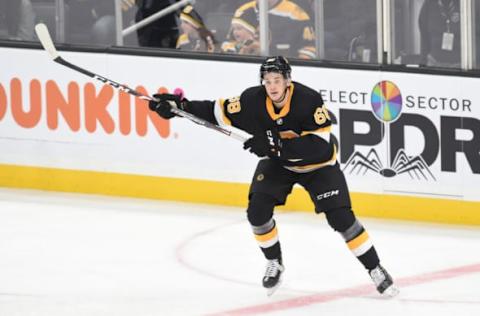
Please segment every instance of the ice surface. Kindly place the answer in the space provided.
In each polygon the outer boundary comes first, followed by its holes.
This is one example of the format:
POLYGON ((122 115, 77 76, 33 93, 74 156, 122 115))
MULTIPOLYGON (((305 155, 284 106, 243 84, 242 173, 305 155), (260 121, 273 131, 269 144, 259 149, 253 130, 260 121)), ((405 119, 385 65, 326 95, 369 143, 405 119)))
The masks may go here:
POLYGON ((286 269, 282 286, 271 298, 260 285, 265 262, 254 240, 243 209, 216 206, 22 190, 0 189, 0 316, 43 315, 47 316, 146 315, 387 315, 422 315, 449 316, 480 315, 480 228, 360 219, 370 234, 384 265, 400 286, 401 294, 390 301, 376 294, 368 275, 349 251, 341 237, 330 229, 323 216, 311 213, 277 212, 276 216, 286 269))

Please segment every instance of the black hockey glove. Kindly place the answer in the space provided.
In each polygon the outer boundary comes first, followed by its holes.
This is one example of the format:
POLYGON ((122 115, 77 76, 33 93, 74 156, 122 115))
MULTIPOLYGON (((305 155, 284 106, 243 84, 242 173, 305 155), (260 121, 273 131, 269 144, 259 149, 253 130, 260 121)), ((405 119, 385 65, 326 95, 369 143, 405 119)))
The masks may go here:
POLYGON ((170 111, 172 107, 181 108, 181 100, 179 95, 171 94, 155 94, 153 97, 159 100, 158 102, 154 101, 149 101, 149 109, 156 112, 160 116, 165 119, 170 119, 177 115, 170 111))
POLYGON ((278 131, 274 130, 266 130, 263 134, 256 135, 244 142, 244 149, 249 151, 253 153, 259 157, 263 157, 267 156, 271 158, 280 158, 281 156, 282 142, 278 131))

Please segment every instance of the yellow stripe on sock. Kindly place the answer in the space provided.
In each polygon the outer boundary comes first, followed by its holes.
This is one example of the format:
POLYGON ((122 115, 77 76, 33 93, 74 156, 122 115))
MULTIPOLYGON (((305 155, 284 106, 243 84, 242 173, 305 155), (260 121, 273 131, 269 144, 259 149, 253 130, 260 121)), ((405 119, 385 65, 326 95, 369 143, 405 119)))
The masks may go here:
POLYGON ((353 251, 355 249, 359 247, 364 243, 369 240, 369 236, 367 232, 365 230, 364 232, 355 238, 348 242, 347 243, 349 249, 353 251))
POLYGON ((277 229, 275 226, 270 232, 262 235, 259 235, 255 234, 255 238, 258 242, 263 243, 275 238, 278 234, 277 229))

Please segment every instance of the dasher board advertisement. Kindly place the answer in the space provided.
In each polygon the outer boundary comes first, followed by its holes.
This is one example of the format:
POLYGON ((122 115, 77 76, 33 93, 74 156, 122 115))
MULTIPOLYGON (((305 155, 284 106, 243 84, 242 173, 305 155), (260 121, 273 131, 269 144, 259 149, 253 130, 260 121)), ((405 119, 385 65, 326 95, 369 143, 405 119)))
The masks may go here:
MULTIPOLYGON (((0 48, 1 65, 0 79, 0 164, 33 167, 113 173, 243 184, 249 184, 258 158, 243 150, 240 142, 181 118, 165 121, 149 110, 147 102, 92 80, 81 74, 51 62, 43 50, 0 48)), ((474 202, 480 201, 480 115, 480 96, 476 89, 480 82, 476 78, 293 66, 292 78, 320 92, 334 122, 333 134, 338 144, 339 159, 352 191, 360 193, 414 196, 474 202)), ((259 84, 259 65, 250 63, 71 52, 61 52, 67 60, 148 94, 182 88, 188 99, 211 100, 238 96, 245 88, 259 84)))

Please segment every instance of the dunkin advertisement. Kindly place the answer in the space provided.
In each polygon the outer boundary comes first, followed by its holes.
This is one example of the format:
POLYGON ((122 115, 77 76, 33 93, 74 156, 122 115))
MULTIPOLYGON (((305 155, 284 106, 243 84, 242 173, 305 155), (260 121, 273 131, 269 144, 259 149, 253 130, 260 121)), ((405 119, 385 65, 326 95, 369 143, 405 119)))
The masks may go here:
MULTIPOLYGON (((52 62, 42 50, 0 48, 1 61, 0 88, 0 164, 94 171, 249 184, 257 158, 243 150, 241 142, 184 119, 164 120, 149 110, 147 102, 52 62)), ((480 201, 480 96, 478 89, 480 78, 471 78, 293 66, 292 78, 320 91, 334 122, 333 136, 338 145, 339 160, 353 192, 427 197, 467 201, 480 201)), ((63 52, 61 56, 73 63, 147 94, 181 88, 188 99, 212 100, 237 96, 246 88, 259 83, 259 65, 251 63, 226 62, 153 57, 63 52)))

